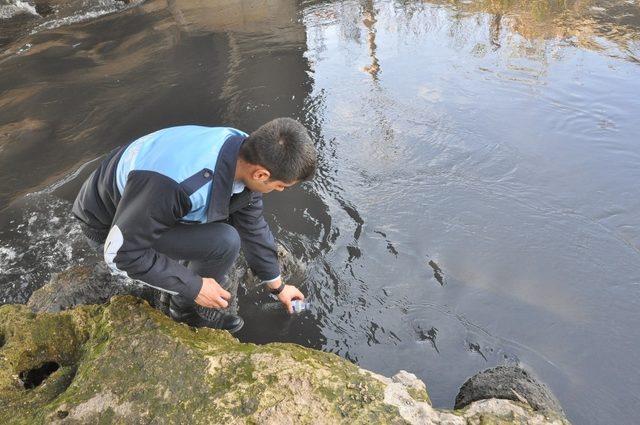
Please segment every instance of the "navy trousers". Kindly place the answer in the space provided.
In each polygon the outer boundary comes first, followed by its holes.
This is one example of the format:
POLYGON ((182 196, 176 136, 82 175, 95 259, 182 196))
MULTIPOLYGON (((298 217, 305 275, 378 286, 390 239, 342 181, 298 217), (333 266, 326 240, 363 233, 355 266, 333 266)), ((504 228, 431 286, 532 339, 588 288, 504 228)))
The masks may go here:
MULTIPOLYGON (((213 278, 225 289, 230 292, 232 297, 229 301, 230 311, 235 311, 237 304, 237 280, 229 281, 226 277, 229 270, 238 257, 241 244, 241 240, 237 231, 234 227, 226 223, 215 222, 211 223, 193 225, 187 224, 179 224, 162 234, 153 246, 155 250, 176 260, 186 261, 187 267, 200 276, 213 278)), ((172 295, 172 302, 181 309, 186 309, 195 306, 194 300, 178 295, 172 295)), ((103 245, 87 239, 88 243, 102 255, 103 245)))

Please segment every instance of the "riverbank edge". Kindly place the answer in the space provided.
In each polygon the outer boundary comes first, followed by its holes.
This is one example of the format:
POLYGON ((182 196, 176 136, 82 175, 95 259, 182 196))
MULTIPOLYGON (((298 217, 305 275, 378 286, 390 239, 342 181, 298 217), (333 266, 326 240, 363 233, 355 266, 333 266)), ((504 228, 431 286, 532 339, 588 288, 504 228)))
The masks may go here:
MULTIPOLYGON (((262 345, 242 343, 226 332, 208 329, 195 329, 176 323, 142 299, 129 295, 116 295, 104 304, 80 305, 63 311, 34 313, 32 305, 5 305, 0 308, 0 423, 61 423, 114 422, 141 423, 152 420, 162 423, 319 423, 382 423, 473 424, 488 423, 511 424, 569 424, 560 412, 535 411, 524 397, 519 401, 492 398, 473 401, 464 408, 453 410, 432 408, 425 383, 404 370, 388 378, 363 369, 335 355, 291 344, 277 343, 262 345)), ((56 294, 46 285, 39 293, 56 294)), ((80 281, 89 282, 92 274, 81 275, 80 281)), ((48 285, 61 282, 60 275, 48 285)))

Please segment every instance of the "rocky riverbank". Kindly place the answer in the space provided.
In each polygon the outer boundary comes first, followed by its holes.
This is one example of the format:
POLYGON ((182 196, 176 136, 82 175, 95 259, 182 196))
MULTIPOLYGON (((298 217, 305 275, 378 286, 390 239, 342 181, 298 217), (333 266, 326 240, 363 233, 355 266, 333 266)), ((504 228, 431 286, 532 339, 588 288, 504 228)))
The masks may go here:
MULTIPOLYGON (((101 267, 79 266, 59 274, 32 296, 27 305, 7 305, 0 307, 0 423, 237 423, 285 424, 290 423, 526 424, 568 424, 552 394, 525 371, 514 367, 499 367, 477 375, 466 382, 456 400, 456 410, 432 408, 425 384, 413 375, 402 370, 391 379, 365 370, 337 356, 291 344, 278 343, 263 345, 241 343, 226 332, 207 329, 195 329, 176 323, 138 296, 154 302, 154 294, 129 283, 115 280, 101 267)), ((300 267, 282 250, 281 261, 286 274, 300 273, 300 267)), ((249 280, 252 276, 238 272, 239 268, 233 271, 231 278, 249 280)))

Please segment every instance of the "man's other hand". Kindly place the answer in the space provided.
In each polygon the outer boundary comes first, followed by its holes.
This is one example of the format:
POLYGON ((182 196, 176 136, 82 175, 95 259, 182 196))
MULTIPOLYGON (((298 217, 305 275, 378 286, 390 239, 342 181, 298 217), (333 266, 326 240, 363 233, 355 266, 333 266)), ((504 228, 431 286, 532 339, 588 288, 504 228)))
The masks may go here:
POLYGON ((292 300, 304 300, 304 296, 301 291, 294 286, 290 285, 285 285, 281 293, 277 295, 278 299, 284 306, 290 314, 293 314, 292 300))
POLYGON ((228 307, 228 301, 231 297, 231 294, 220 286, 214 278, 203 278, 203 284, 199 293, 195 300, 196 303, 204 307, 211 308, 224 308, 228 307))

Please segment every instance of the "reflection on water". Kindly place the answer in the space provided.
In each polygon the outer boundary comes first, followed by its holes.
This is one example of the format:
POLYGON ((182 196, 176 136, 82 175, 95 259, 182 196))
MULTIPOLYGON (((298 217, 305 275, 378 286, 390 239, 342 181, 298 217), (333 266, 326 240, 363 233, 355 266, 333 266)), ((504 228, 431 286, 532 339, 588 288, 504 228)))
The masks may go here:
POLYGON ((634 384, 627 371, 636 369, 619 347, 637 337, 638 299, 640 227, 636 183, 639 178, 636 111, 638 107, 637 26, 627 31, 614 20, 588 19, 599 6, 573 3, 546 9, 530 2, 445 4, 353 1, 309 4, 305 11, 309 57, 315 81, 309 115, 322 117, 320 146, 328 168, 313 187, 325 201, 338 234, 317 273, 319 298, 331 301, 331 313, 322 324, 329 348, 376 370, 391 371, 409 363, 437 389, 435 403, 447 405, 466 376, 487 365, 515 360, 532 366, 555 389, 576 423, 602 423, 614 415, 619 423, 628 423, 634 395, 621 402, 617 397, 634 384), (585 398, 612 407, 582 415, 577 407, 585 398), (608 389, 593 391, 594 385, 607 381, 608 389), (604 368, 599 357, 619 365, 604 368))
POLYGON ((464 14, 481 12, 491 14, 491 21, 488 27, 493 47, 498 49, 500 36, 503 31, 518 34, 530 40, 543 39, 562 39, 571 45, 589 49, 606 50, 610 48, 610 43, 616 46, 626 58, 637 62, 640 45, 640 7, 636 1, 596 0, 541 0, 519 1, 513 0, 441 1, 435 0, 428 3, 454 6, 456 10, 464 14))
POLYGON ((502 362, 528 365, 550 385, 575 423, 631 423, 640 382, 633 356, 640 339, 640 217, 638 119, 640 107, 639 6, 636 1, 426 1, 356 0, 326 2, 154 0, 99 19, 40 30, 29 36, 0 31, 8 46, 0 60, 0 294, 4 302, 23 301, 55 270, 86 258, 75 227, 65 211, 95 161, 73 173, 111 148, 155 129, 180 124, 231 125, 249 131, 271 118, 286 115, 302 119, 314 134, 321 160, 316 180, 267 198, 266 215, 281 242, 308 263, 308 281, 299 283, 314 306, 311 314, 294 319, 263 309, 264 298, 247 288, 241 307, 247 323, 240 338, 254 342, 291 341, 332 351, 386 375, 405 368, 426 380, 436 406, 450 406, 462 381, 479 370, 502 362))

